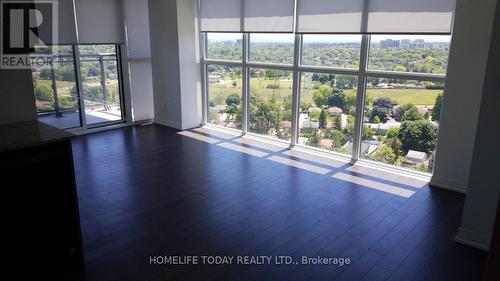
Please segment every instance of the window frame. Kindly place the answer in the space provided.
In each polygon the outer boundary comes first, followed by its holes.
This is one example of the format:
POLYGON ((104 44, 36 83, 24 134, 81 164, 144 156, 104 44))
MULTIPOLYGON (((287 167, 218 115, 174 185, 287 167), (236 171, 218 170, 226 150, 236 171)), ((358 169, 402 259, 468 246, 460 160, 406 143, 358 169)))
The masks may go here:
MULTIPOLYGON (((71 61, 74 67, 75 77, 74 81, 76 92, 76 97, 78 105, 79 121, 79 126, 74 126, 62 129, 71 132, 78 132, 87 130, 91 130, 114 125, 118 125, 124 123, 128 123, 127 118, 129 115, 129 107, 126 103, 127 100, 125 88, 125 82, 123 72, 123 67, 122 44, 116 43, 87 43, 83 44, 71 44, 49 45, 52 46, 67 46, 71 47, 71 54, 66 55, 71 57, 71 61), (107 121, 96 123, 88 124, 86 120, 85 104, 85 100, 83 88, 83 76, 81 72, 81 59, 79 47, 88 45, 94 46, 101 45, 108 45, 114 47, 114 54, 116 58, 117 75, 118 83, 118 91, 121 110, 121 115, 119 120, 111 121, 107 121)), ((37 116, 41 116, 51 114, 50 112, 44 112, 38 113, 37 111, 37 116)))
POLYGON ((368 78, 383 78, 411 80, 446 83, 446 74, 403 72, 389 71, 368 69, 371 34, 361 34, 360 60, 358 68, 350 68, 302 65, 302 54, 303 36, 311 33, 294 33, 294 59, 293 64, 265 63, 249 62, 249 38, 251 33, 245 32, 235 32, 243 35, 242 48, 242 61, 230 61, 209 59, 206 57, 207 43, 206 37, 208 32, 200 32, 202 75, 203 85, 202 89, 203 101, 203 125, 207 125, 208 99, 207 92, 208 80, 207 65, 217 64, 231 66, 237 66, 242 68, 243 96, 242 102, 243 110, 241 135, 246 134, 266 138, 265 136, 249 132, 249 68, 256 68, 273 69, 291 71, 293 75, 292 100, 292 120, 291 141, 272 139, 278 141, 285 142, 291 147, 298 147, 317 151, 354 162, 356 161, 370 163, 392 170, 429 177, 429 173, 411 170, 362 158, 360 150, 362 141, 361 132, 363 127, 364 107, 367 82, 368 78), (301 83, 301 78, 303 72, 311 72, 338 75, 349 75, 356 76, 358 81, 357 87, 353 145, 351 156, 335 152, 299 144, 298 141, 299 131, 298 127, 301 83))

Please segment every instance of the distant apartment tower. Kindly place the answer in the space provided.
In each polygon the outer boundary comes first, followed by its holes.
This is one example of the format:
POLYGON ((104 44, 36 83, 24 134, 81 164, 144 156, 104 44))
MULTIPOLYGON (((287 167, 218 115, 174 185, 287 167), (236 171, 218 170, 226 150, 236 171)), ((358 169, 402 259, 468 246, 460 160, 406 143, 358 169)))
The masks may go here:
POLYGON ((224 46, 227 47, 231 47, 236 45, 237 44, 233 41, 229 41, 229 40, 227 41, 223 41, 224 46))
POLYGON ((403 39, 402 41, 401 39, 400 47, 403 48, 411 48, 411 40, 409 39, 403 39))
POLYGON ((399 48, 400 44, 400 40, 385 39, 380 41, 380 47, 383 48, 399 48))
POLYGON ((416 49, 423 48, 425 47, 425 43, 424 39, 416 39, 412 41, 413 40, 407 39, 402 39, 400 45, 401 48, 407 48, 416 49))
POLYGON ((424 39, 418 39, 414 40, 412 44, 412 48, 415 49, 424 48, 425 44, 424 39))

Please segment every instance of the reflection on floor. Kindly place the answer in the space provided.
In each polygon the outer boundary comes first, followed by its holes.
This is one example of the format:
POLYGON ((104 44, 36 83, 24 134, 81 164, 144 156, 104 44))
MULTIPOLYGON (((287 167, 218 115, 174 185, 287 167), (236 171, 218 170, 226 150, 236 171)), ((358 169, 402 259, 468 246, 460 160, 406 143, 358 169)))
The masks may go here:
MULTIPOLYGON (((56 117, 56 114, 39 115, 38 120, 42 122, 57 128, 64 129, 72 128, 80 126, 80 113, 77 111, 64 111, 61 117, 56 117)), ((121 111, 116 109, 106 110, 87 110, 85 116, 87 124, 95 124, 112 121, 116 121, 121 120, 121 111)))
POLYGON ((294 149, 290 150, 285 147, 253 139, 230 134, 208 128, 197 128, 192 130, 179 132, 178 134, 236 151, 265 159, 318 174, 325 175, 361 186, 375 189, 396 195, 408 198, 415 194, 418 189, 426 186, 427 182, 417 179, 386 172, 357 165, 350 164, 348 161, 336 160, 322 156, 294 149))
POLYGON ((82 136, 74 139, 73 146, 86 266, 85 277, 76 276, 76 280, 98 281, 125 280, 341 280, 439 281, 480 280, 486 253, 452 242, 460 222, 464 198, 462 194, 427 187, 425 183, 338 161, 270 144, 201 129, 183 132, 156 125, 126 128, 82 136), (303 256, 349 257, 353 263, 342 267, 321 265, 150 265, 150 256, 249 255, 291 256, 298 261, 303 256))

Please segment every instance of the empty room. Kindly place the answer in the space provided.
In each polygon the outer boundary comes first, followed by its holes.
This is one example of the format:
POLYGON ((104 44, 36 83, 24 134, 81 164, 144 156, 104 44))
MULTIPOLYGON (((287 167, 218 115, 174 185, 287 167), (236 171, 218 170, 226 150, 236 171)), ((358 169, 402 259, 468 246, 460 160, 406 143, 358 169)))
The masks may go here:
POLYGON ((197 280, 490 281, 500 281, 500 71, 500 3, 496 0, 26 0, 0 0, 0 182, 4 191, 6 268, 18 280, 130 281, 197 280))

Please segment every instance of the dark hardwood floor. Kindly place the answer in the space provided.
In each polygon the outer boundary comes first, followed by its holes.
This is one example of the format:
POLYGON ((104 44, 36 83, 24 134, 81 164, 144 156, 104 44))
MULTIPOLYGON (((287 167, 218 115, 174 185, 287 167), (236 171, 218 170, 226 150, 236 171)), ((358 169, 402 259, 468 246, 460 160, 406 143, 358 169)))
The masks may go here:
POLYGON ((424 186, 417 188, 371 175, 350 171, 348 164, 335 167, 318 162, 319 172, 311 170, 312 161, 284 155, 284 151, 262 148, 240 143, 240 147, 250 150, 243 153, 221 146, 217 142, 231 143, 233 149, 237 144, 230 137, 210 136, 202 132, 194 132, 202 141, 165 127, 153 125, 121 129, 78 137, 73 142, 73 148, 82 225, 86 272, 74 279, 91 280, 314 280, 480 280, 487 253, 454 243, 453 237, 460 223, 464 195, 424 186), (322 265, 150 265, 150 256, 167 256, 171 255, 283 255, 295 257, 310 256, 345 257, 351 259, 351 264, 342 266, 322 265), (412 195, 404 196, 364 186, 335 177, 338 172, 409 190, 412 195), (276 155, 308 164, 303 168, 288 165, 268 159, 276 155))

